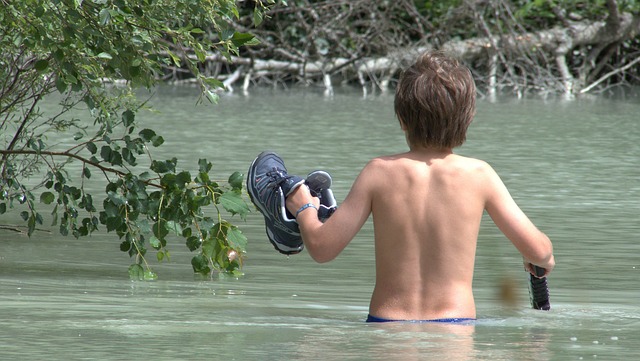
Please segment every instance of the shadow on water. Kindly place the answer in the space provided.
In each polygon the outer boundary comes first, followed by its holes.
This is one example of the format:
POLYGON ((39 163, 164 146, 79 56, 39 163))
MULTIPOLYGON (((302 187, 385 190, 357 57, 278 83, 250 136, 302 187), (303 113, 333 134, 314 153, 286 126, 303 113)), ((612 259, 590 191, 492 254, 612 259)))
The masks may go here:
MULTIPOLYGON (((529 309, 526 279, 517 251, 486 218, 483 223, 479 243, 474 284, 479 320, 472 326, 410 323, 364 324, 373 283, 372 227, 369 222, 336 261, 322 265, 314 264, 306 253, 289 257, 277 254, 266 240, 261 216, 254 211, 245 223, 236 220, 249 241, 244 277, 207 281, 193 276, 189 262, 191 254, 181 243, 169 244, 173 260, 153 266, 161 278, 154 282, 130 282, 127 276, 128 256, 118 251, 119 239, 110 233, 77 240, 42 231, 32 238, 0 230, 0 358, 16 360, 74 360, 91 359, 122 360, 142 357, 163 360, 190 359, 277 360, 488 360, 631 359, 639 353, 640 308, 638 304, 640 184, 638 103, 627 99, 579 99, 572 102, 532 99, 506 99, 491 103, 482 100, 467 142, 458 152, 487 160, 499 173, 522 208, 554 241, 558 266, 550 278, 552 311, 546 312, 529 309), (505 303, 499 287, 511 284, 510 302, 505 303)), ((358 93, 345 92, 328 99, 311 91, 259 91, 249 96, 235 95, 222 98, 219 106, 195 106, 195 90, 182 88, 164 88, 150 102, 159 112, 140 116, 140 120, 164 136, 166 143, 155 152, 160 157, 179 157, 182 167, 195 169, 198 158, 209 158, 219 179, 225 179, 235 170, 245 170, 258 152, 269 148, 283 155, 290 172, 303 175, 314 169, 326 169, 333 175, 336 198, 342 200, 365 162, 376 155, 403 151, 406 146, 394 115, 391 94, 364 98, 358 93)), ((6 214, 1 222, 13 222, 6 214)))

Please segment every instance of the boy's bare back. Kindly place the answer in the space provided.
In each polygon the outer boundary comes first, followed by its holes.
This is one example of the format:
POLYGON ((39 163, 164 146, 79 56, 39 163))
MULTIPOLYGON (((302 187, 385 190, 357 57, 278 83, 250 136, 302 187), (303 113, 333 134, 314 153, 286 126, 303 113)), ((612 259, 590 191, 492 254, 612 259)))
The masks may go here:
POLYGON ((370 187, 372 212, 374 217, 376 256, 376 285, 371 299, 370 314, 389 319, 414 319, 475 318, 475 307, 471 290, 477 237, 484 206, 482 189, 483 163, 446 152, 425 151, 378 158, 371 162, 364 171, 363 179, 370 179, 370 183, 361 183, 366 187, 370 187), (365 173, 371 173, 374 177, 370 178, 365 173))
MULTIPOLYGON (((508 222, 504 226, 519 235, 518 243, 549 241, 533 226, 515 204, 491 167, 482 161, 453 154, 449 151, 438 151, 420 150, 394 156, 379 158, 371 162, 363 172, 368 172, 388 175, 371 186, 376 248, 376 283, 370 307, 371 314, 388 319, 415 319, 476 318, 472 287, 477 238, 484 209, 490 209, 493 217, 519 219, 517 224, 508 222), (388 192, 394 188, 406 190, 402 192, 388 192)), ((545 254, 535 256, 537 260, 545 254)))

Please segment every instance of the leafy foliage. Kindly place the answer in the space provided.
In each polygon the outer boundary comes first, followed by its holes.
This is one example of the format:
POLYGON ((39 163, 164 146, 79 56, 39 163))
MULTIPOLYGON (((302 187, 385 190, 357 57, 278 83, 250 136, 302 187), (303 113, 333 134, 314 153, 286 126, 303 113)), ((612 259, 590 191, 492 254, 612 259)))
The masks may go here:
MULTIPOLYGON (((154 248, 158 261, 169 260, 168 240, 175 235, 184 239, 189 249, 196 253, 191 262, 195 272, 206 274, 221 271, 239 274, 246 240, 241 231, 222 217, 223 212, 244 218, 249 209, 242 196, 242 175, 234 172, 224 185, 210 177, 211 163, 204 159, 198 161, 199 171, 193 175, 178 168, 178 159, 158 160, 152 157, 151 148, 161 146, 165 140, 152 129, 140 129, 135 115, 146 107, 133 93, 136 88, 152 88, 169 67, 186 66, 201 88, 203 97, 213 102, 217 101, 216 89, 224 86, 219 80, 201 75, 198 66, 208 55, 219 54, 227 58, 238 53, 240 47, 258 43, 253 35, 236 31, 231 24, 239 15, 235 2, 230 0, 55 0, 46 1, 24 0, 20 1, 0 1, 0 46, 3 50, 0 67, 0 215, 16 208, 26 223, 29 237, 44 220, 38 203, 51 208, 52 225, 57 226, 62 235, 87 236, 103 227, 121 238, 120 249, 136 259, 128 272, 133 279, 156 279, 146 259, 147 246, 154 248), (104 194, 91 194, 84 185, 94 179, 97 172, 106 183, 104 194), (59 106, 57 110, 40 111, 41 100, 58 92, 59 106), (73 134, 73 142, 56 143, 50 140, 55 133, 73 134), (69 174, 70 162, 81 163, 80 174, 69 174), (207 216, 210 210, 217 216, 207 216)), ((254 17, 258 23, 275 0, 254 2, 254 17)))
POLYGON ((578 18, 601 19, 607 16, 607 11, 606 0, 566 0, 544 1, 537 0, 533 1, 520 1, 519 8, 515 14, 525 25, 541 27, 550 27, 561 23, 561 19, 559 19, 559 14, 568 10, 573 18, 578 18))

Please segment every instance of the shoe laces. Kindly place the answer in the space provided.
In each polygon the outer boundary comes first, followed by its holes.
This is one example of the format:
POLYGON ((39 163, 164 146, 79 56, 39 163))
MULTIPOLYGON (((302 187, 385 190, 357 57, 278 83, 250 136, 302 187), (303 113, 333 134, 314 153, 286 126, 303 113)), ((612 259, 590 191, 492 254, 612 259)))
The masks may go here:
POLYGON ((274 182, 272 184, 270 181, 270 187, 278 187, 292 177, 287 174, 286 176, 284 172, 284 171, 274 167, 273 170, 267 172, 266 175, 267 176, 274 182))

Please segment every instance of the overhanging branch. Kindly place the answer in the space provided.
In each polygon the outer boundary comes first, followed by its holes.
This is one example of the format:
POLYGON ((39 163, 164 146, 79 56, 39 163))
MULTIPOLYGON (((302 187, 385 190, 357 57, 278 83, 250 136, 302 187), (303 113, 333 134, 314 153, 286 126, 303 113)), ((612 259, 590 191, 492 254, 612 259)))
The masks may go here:
MULTIPOLYGON (((127 173, 121 171, 110 167, 107 167, 101 164, 76 154, 64 151, 60 152, 54 151, 45 151, 23 150, 0 150, 0 154, 2 154, 4 158, 9 155, 36 155, 40 156, 45 155, 49 156, 62 157, 73 158, 97 168, 105 172, 111 173, 123 177, 127 175, 127 173)), ((145 184, 159 188, 164 188, 160 185, 152 182, 144 181, 145 184)))

